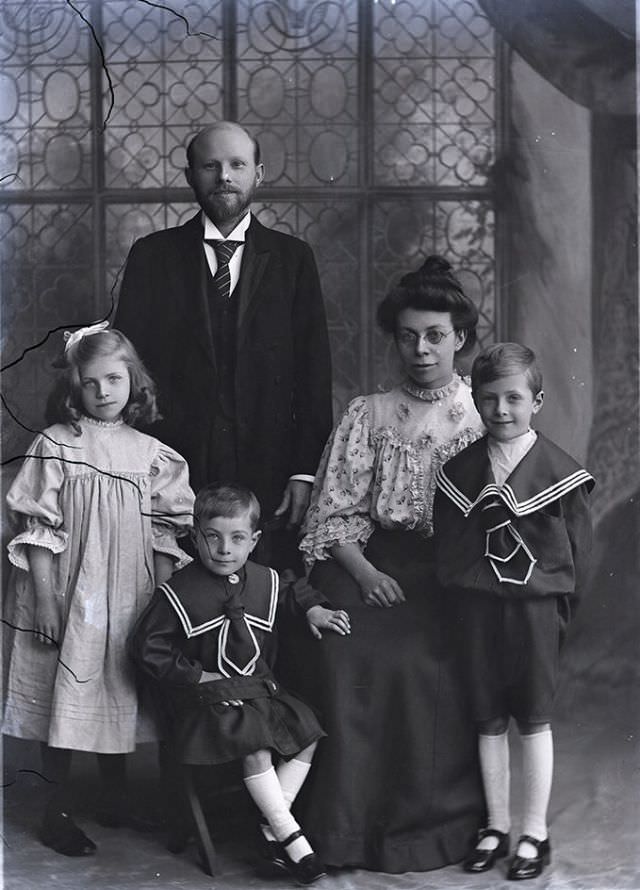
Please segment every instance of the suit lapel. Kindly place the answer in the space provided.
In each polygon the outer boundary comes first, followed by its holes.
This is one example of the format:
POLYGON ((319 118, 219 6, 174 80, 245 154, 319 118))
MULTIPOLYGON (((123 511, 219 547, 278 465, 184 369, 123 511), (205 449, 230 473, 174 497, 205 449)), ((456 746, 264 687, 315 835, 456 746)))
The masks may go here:
POLYGON ((256 309, 259 297, 259 286, 269 261, 270 252, 262 236, 263 226, 253 217, 247 232, 238 289, 239 293, 238 320, 238 348, 242 345, 245 338, 250 320, 256 309))
POLYGON ((183 286, 185 297, 185 313, 192 316, 194 336, 211 366, 215 368, 216 364, 208 301, 208 278, 210 274, 202 244, 202 232, 201 215, 199 214, 186 223, 183 230, 184 238, 179 268, 184 270, 183 286))

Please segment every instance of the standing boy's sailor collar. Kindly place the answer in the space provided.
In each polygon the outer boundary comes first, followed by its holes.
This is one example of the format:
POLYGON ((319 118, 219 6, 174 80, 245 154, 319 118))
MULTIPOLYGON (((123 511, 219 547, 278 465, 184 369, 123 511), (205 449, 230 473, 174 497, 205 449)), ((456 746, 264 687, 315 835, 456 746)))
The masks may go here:
POLYGON ((583 484, 590 490, 595 483, 592 476, 571 457, 539 432, 536 441, 501 487, 492 482, 487 483, 488 441, 486 436, 473 443, 440 468, 436 477, 437 485, 466 516, 485 498, 498 496, 512 513, 518 516, 528 515, 556 500, 583 484))
POLYGON ((203 211, 201 216, 204 230, 203 239, 222 240, 229 240, 243 242, 246 240, 246 233, 252 219, 251 212, 247 212, 228 236, 223 236, 217 227, 206 215, 203 211))

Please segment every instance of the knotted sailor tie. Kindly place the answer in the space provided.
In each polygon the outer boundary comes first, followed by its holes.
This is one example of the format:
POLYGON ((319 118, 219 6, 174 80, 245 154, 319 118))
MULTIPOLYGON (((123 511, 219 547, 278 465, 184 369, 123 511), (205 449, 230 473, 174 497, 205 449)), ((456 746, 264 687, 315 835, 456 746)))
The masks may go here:
POLYGON ((213 282, 216 287, 221 298, 226 301, 230 296, 230 290, 231 276, 229 267, 229 263, 235 251, 243 242, 235 241, 211 239, 205 239, 206 243, 211 245, 215 251, 217 262, 217 269, 213 279, 213 282))
POLYGON ((225 617, 229 620, 224 623, 221 631, 220 650, 221 659, 231 670, 231 675, 238 673, 246 675, 252 674, 255 662, 260 653, 255 639, 244 616, 245 608, 240 599, 243 585, 236 585, 229 590, 229 597, 224 604, 225 617))
POLYGON ((512 515, 502 501, 495 500, 481 507, 480 521, 486 535, 486 544, 485 553, 499 581, 522 585, 527 583, 535 565, 536 560, 518 531, 512 524, 512 515))

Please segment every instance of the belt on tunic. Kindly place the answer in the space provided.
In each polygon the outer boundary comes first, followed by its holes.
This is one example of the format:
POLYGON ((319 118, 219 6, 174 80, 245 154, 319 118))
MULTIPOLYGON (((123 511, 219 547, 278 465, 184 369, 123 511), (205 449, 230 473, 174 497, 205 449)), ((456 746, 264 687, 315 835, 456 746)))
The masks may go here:
POLYGON ((172 692, 172 698, 175 704, 179 704, 180 700, 192 706, 197 702, 203 704, 214 704, 231 700, 248 700, 273 697, 278 691, 278 685, 273 679, 265 678, 237 677, 205 682, 195 686, 175 688, 172 692))

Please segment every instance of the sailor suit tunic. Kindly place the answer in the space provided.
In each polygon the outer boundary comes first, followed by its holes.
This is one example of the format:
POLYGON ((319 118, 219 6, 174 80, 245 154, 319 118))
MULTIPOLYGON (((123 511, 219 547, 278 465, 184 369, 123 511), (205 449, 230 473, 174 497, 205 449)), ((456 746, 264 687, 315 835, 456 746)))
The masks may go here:
POLYGON ((150 604, 137 622, 132 639, 132 654, 140 670, 153 681, 181 762, 194 765, 227 763, 262 749, 271 749, 287 759, 325 735, 309 706, 284 690, 273 675, 271 667, 275 656, 275 624, 278 607, 304 612, 316 604, 327 605, 326 598, 303 581, 281 586, 275 570, 249 562, 235 575, 224 577, 212 574, 196 561, 157 588, 150 604), (199 683, 203 671, 221 673, 223 679, 199 683), (242 700, 240 708, 221 704, 230 700, 242 700))
POLYGON ((488 436, 476 441, 445 464, 438 473, 434 513, 437 547, 437 576, 453 598, 476 721, 486 721, 509 714, 526 722, 548 722, 557 683, 560 650, 571 614, 586 582, 592 530, 587 496, 595 483, 591 475, 545 436, 538 432, 534 443, 500 486, 495 483, 489 457, 488 436))

